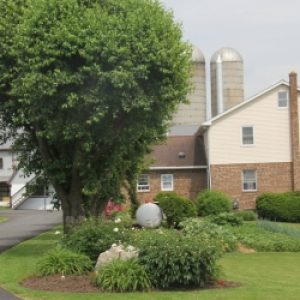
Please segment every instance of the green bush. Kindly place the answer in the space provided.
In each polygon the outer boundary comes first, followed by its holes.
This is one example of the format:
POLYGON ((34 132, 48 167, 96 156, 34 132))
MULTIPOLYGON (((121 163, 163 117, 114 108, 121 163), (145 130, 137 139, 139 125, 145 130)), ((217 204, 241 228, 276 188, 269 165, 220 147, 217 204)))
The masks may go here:
POLYGON ((230 212, 232 209, 232 202, 230 198, 226 194, 222 192, 205 190, 205 191, 199 193, 197 197, 196 203, 198 215, 201 216, 215 215, 219 214, 223 212, 230 212))
POLYGON ((180 196, 174 192, 162 192, 157 194, 154 200, 158 202, 162 210, 166 217, 168 226, 171 227, 177 227, 180 222, 189 217, 195 217, 197 213, 196 214, 196 209, 194 203, 190 200, 180 196))
POLYGON ((212 242, 225 252, 230 252, 235 250, 237 246, 237 239, 227 228, 221 227, 215 224, 195 218, 194 219, 190 218, 180 223, 180 227, 181 227, 184 234, 191 236, 196 236, 203 241, 205 241, 205 243, 212 242))
POLYGON ((37 273, 42 276, 55 275, 53 274, 70 275, 81 275, 91 271, 92 267, 92 263, 90 259, 85 255, 73 252, 69 250, 61 248, 57 248, 50 251, 37 263, 37 273))
POLYGON ((234 213, 240 217, 245 221, 256 221, 257 219, 257 215, 254 211, 248 210, 244 210, 246 211, 234 211, 234 213))
POLYGON ((135 246, 140 249, 139 256, 139 261, 144 267, 154 287, 163 289, 189 287, 193 286, 198 287, 204 286, 216 278, 218 274, 219 269, 217 265, 217 260, 222 255, 223 251, 212 240, 203 240, 195 236, 185 235, 175 230, 162 231, 158 230, 151 230, 141 239, 137 239, 135 246))
POLYGON ((256 209, 259 217, 264 218, 271 220, 289 222, 300 222, 300 194, 298 193, 288 192, 290 193, 264 193, 257 197, 256 202, 256 209))
POLYGON ((210 222, 221 226, 225 225, 238 226, 242 225, 243 221, 243 219, 239 216, 233 213, 221 213, 217 215, 211 215, 213 216, 209 217, 210 222))
POLYGON ((143 266, 139 264, 137 259, 132 259, 124 261, 117 259, 108 263, 101 268, 96 275, 95 281, 96 285, 106 291, 115 292, 129 292, 149 290, 151 286, 150 280, 143 266))
POLYGON ((230 227, 230 229, 237 238, 240 243, 261 252, 300 252, 300 240, 297 238, 288 236, 284 234, 270 232, 258 227, 254 224, 245 223, 241 226, 237 227, 230 227))
POLYGON ((95 263, 100 253, 105 251, 110 248, 113 243, 121 242, 127 240, 128 232, 121 223, 116 223, 109 221, 106 222, 101 220, 90 219, 74 227, 71 232, 62 239, 62 244, 69 249, 77 251, 82 253, 86 255, 95 263))

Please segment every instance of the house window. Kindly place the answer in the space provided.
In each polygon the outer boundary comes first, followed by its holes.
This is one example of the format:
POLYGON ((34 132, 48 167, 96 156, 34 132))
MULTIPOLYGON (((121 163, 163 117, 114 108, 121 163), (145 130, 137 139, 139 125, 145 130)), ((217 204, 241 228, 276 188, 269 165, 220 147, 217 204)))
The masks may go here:
POLYGON ((246 127, 242 127, 242 144, 245 145, 253 145, 254 143, 254 131, 253 126, 244 126, 246 127))
POLYGON ((0 158, 0 169, 3 169, 3 158, 0 158))
POLYGON ((2 201, 6 198, 9 198, 10 196, 10 186, 8 186, 8 185, 4 183, 0 183, 0 201, 2 201))
POLYGON ((243 174, 243 191, 256 191, 257 189, 257 183, 256 170, 244 170, 242 176, 243 174))
POLYGON ((284 108, 288 106, 288 92, 286 91, 279 91, 278 94, 278 107, 280 108, 284 108))
POLYGON ((173 174, 162 174, 161 177, 161 190, 164 191, 173 191, 173 174))
POLYGON ((141 174, 138 179, 137 187, 137 191, 139 192, 143 192, 150 191, 150 180, 149 175, 145 174, 141 174))

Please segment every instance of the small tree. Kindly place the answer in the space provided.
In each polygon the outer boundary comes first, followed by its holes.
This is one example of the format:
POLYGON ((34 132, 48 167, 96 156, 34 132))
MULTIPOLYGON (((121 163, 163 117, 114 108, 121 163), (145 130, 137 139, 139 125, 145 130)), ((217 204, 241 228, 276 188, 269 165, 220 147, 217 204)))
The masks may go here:
POLYGON ((166 122, 171 116, 178 103, 185 101, 189 87, 190 65, 190 48, 182 39, 181 27, 174 23, 172 14, 168 12, 155 0, 9 0, 0 2, 0 106, 1 126, 5 133, 5 138, 14 137, 15 147, 19 154, 19 166, 29 173, 45 174, 53 185, 59 198, 61 199, 65 222, 74 222, 83 215, 84 210, 94 215, 101 213, 108 200, 118 195, 126 177, 130 175, 129 181, 132 185, 134 175, 130 170, 138 170, 136 166, 148 150, 148 146, 162 140, 166 127, 166 122))

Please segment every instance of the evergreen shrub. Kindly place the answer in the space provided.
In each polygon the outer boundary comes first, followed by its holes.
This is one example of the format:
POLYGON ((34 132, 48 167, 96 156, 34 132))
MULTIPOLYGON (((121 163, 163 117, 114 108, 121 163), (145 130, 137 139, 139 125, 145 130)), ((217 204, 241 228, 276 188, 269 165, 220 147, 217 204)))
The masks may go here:
POLYGON ((154 200, 158 202, 162 210, 166 217, 167 223, 169 227, 178 227, 178 224, 186 218, 193 217, 197 215, 195 204, 190 200, 179 195, 174 192, 162 192, 157 194, 154 200))
POLYGON ((200 192, 197 197, 196 204, 198 215, 200 216, 217 215, 224 212, 230 212, 232 209, 232 202, 228 195, 222 192, 216 191, 205 190, 205 191, 200 192))
POLYGON ((258 196, 256 200, 256 209, 259 217, 262 218, 276 221, 291 222, 300 222, 300 193, 296 192, 290 192, 286 193, 265 193, 258 196))

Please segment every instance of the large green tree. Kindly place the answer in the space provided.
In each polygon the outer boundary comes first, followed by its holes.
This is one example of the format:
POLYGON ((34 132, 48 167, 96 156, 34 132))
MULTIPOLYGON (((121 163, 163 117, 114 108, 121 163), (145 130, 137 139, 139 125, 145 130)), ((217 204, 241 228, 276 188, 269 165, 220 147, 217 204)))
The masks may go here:
POLYGON ((172 14, 166 11, 158 1, 152 0, 0 0, 0 107, 1 127, 5 131, 4 138, 14 137, 15 147, 19 154, 19 166, 29 173, 44 174, 53 185, 62 203, 65 222, 72 222, 83 215, 85 210, 94 215, 101 213, 109 198, 118 196, 125 180, 132 185, 138 167, 149 146, 162 138, 166 129, 166 125, 178 103, 185 101, 189 88, 190 66, 190 48, 182 39, 181 27, 174 22, 172 14))

